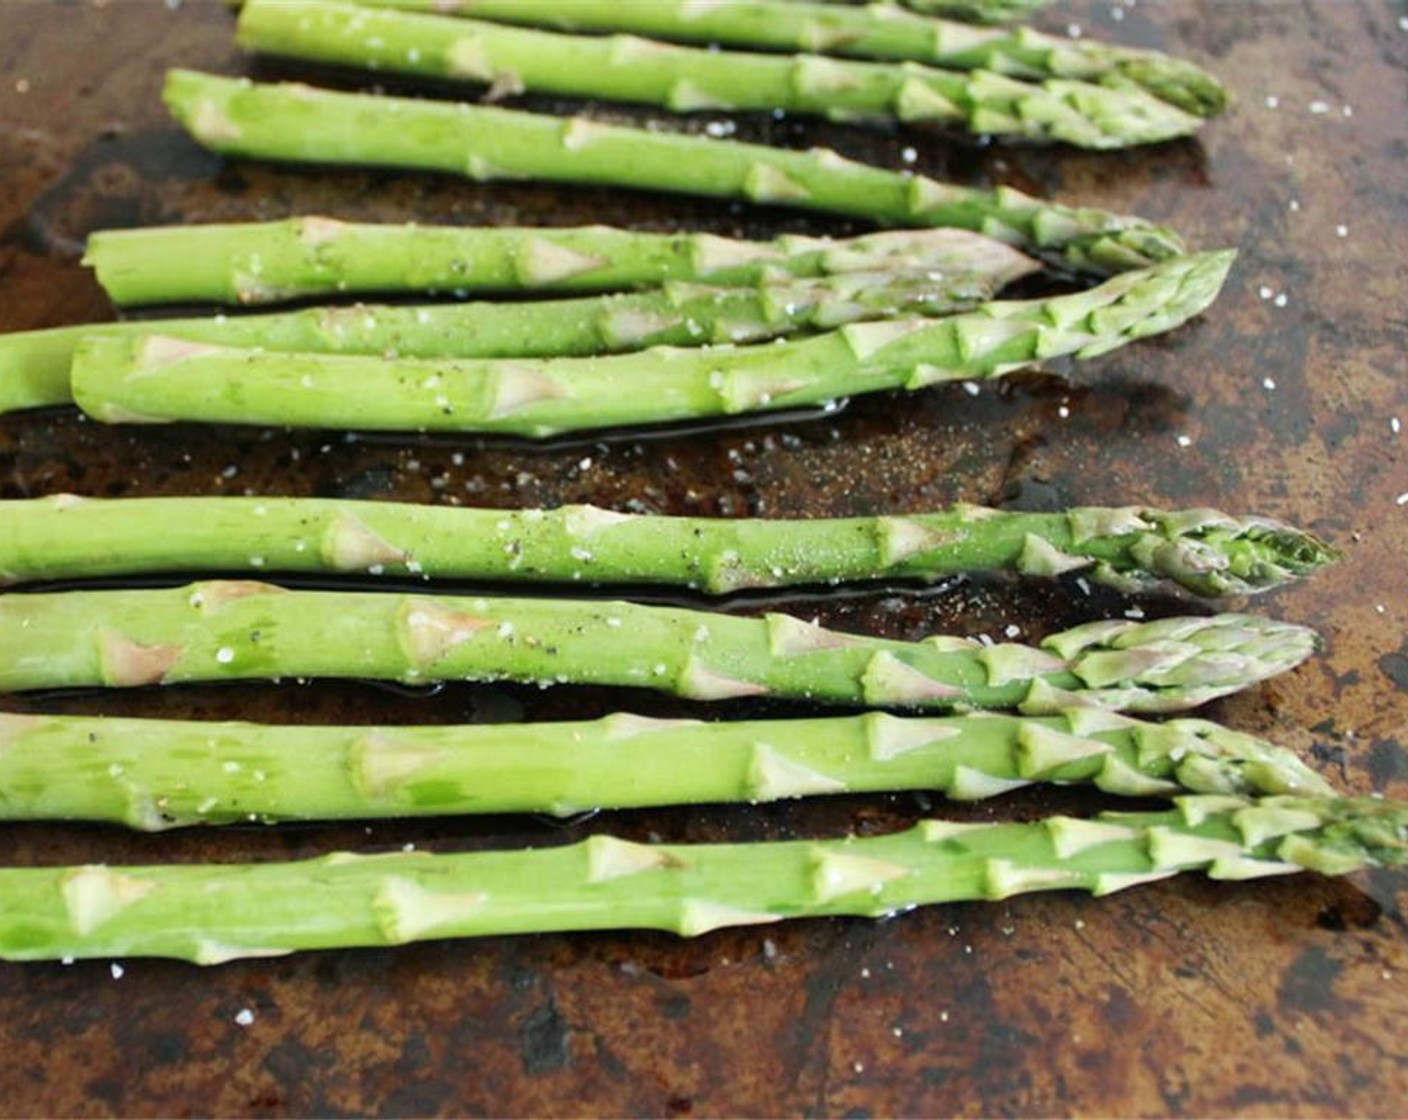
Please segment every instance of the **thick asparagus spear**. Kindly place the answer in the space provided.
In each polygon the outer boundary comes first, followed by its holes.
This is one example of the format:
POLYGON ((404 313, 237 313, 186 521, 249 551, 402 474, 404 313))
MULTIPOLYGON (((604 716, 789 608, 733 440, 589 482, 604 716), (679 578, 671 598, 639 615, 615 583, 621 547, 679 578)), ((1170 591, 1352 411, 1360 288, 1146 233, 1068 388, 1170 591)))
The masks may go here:
POLYGON ((72 402, 70 371, 76 346, 83 338, 134 339, 154 333, 189 341, 258 348, 273 352, 344 353, 425 358, 582 356, 636 350, 655 345, 693 345, 759 341, 837 327, 845 323, 911 315, 939 316, 972 309, 996 293, 1004 283, 1035 268, 1035 263, 996 241, 964 232, 963 236, 994 250, 953 271, 902 274, 855 272, 736 289, 672 281, 653 291, 549 300, 418 306, 347 306, 252 316, 130 321, 0 334, 0 412, 72 402))
POLYGON ((1334 551, 1310 534, 1265 518, 1235 518, 1211 509, 1168 511, 1146 508, 1083 508, 1045 514, 959 506, 943 512, 839 519, 775 520, 642 516, 577 505, 550 510, 504 510, 291 498, 164 498, 93 500, 58 494, 53 498, 0 502, 0 582, 190 571, 368 572, 462 579, 603 584, 667 584, 721 594, 743 589, 895 578, 935 579, 964 572, 1006 570, 1041 576, 1076 570, 1124 590, 1148 589, 1167 580, 1198 595, 1252 594, 1309 573, 1334 560, 1334 551))
POLYGON ((415 852, 368 856, 338 853, 315 860, 250 864, 17 868, 0 870, 0 956, 17 961, 102 956, 170 956, 203 964, 317 948, 391 945, 434 938, 612 928, 653 928, 693 936, 719 928, 822 915, 889 916, 922 904, 1004 898, 1035 891, 1079 888, 1100 895, 1195 869, 1231 881, 1308 870, 1334 875, 1408 861, 1408 806, 1398 802, 1291 796, 1253 802, 1221 795, 1189 796, 1170 811, 994 824, 928 820, 904 832, 882 836, 717 845, 647 845, 599 835, 573 845, 535 850, 437 854, 415 852))
POLYGON ((1097 272, 1118 272, 1164 260, 1183 251, 1176 235, 1135 218, 1041 202, 1004 186, 990 191, 956 186, 847 160, 827 149, 801 151, 482 106, 325 91, 299 85, 263 84, 175 69, 166 76, 165 98, 169 108, 201 144, 224 154, 299 162, 395 166, 465 175, 475 180, 534 179, 737 198, 854 216, 893 226, 948 226, 976 230, 1023 247, 1059 255, 1070 267, 1097 272))
POLYGON ((1112 149, 1160 142, 1196 132, 1203 120, 1136 88, 1115 89, 1080 81, 1053 78, 1037 84, 983 70, 960 72, 928 68, 915 63, 882 63, 677 46, 633 36, 581 36, 487 22, 366 8, 332 0, 245 0, 239 22, 239 42, 248 49, 287 57, 489 85, 493 88, 651 104, 683 112, 703 110, 777 110, 836 119, 943 123, 982 133, 1061 142, 1092 149, 1112 149))
POLYGON ((102 421, 155 423, 176 420, 365 429, 499 432, 540 438, 565 432, 700 419, 829 403, 852 394, 897 389, 915 390, 944 381, 994 377, 1061 355, 1093 356, 1181 324, 1215 299, 1232 261, 1230 251, 1178 257, 1152 269, 1122 274, 1091 290, 1043 300, 990 302, 953 318, 858 323, 804 340, 705 350, 657 347, 635 353, 592 358, 418 361, 336 355, 276 354, 153 337, 81 339, 71 367, 73 397, 88 414, 102 421))
POLYGON ((356 727, 292 726, 0 714, 0 818, 104 820, 144 830, 244 821, 317 820, 513 812, 569 814, 589 809, 777 799, 830 793, 932 789, 962 800, 990 797, 1033 782, 1092 783, 1109 793, 1142 797, 1183 792, 1257 794, 1332 793, 1327 784, 1290 752, 1200 719, 1146 724, 1107 712, 1078 707, 1048 719, 985 714, 903 719, 879 713, 840 718, 706 723, 617 714, 595 722, 515 725, 356 727))
POLYGON ((0 597, 0 691, 295 677, 339 677, 404 681, 489 680, 641 687, 699 700, 757 696, 810 699, 816 702, 930 708, 1021 706, 1034 715, 1074 702, 1145 712, 1184 710, 1294 667, 1314 651, 1316 636, 1303 627, 1240 615, 1087 624, 1048 638, 1040 648, 940 637, 911 643, 832 632, 781 613, 758 618, 618 602, 286 590, 262 583, 216 581, 169 589, 16 594, 0 597))
POLYGON ((735 240, 705 233, 646 233, 599 226, 570 228, 462 227, 356 223, 312 215, 273 222, 156 227, 99 231, 90 236, 85 258, 110 298, 121 306, 178 302, 265 303, 316 296, 383 292, 462 293, 490 291, 593 292, 653 287, 673 281, 694 281, 717 286, 758 285, 852 273, 1018 274, 1032 264, 1002 243, 959 229, 895 230, 836 240, 786 235, 770 241, 735 240))
POLYGON ((377 6, 471 16, 497 21, 580 30, 633 32, 665 39, 911 61, 960 70, 984 69, 1023 79, 1073 79, 1121 88, 1139 88, 1187 112, 1209 117, 1227 108, 1231 95, 1217 79, 1193 63, 1158 52, 1089 39, 1067 39, 1027 28, 980 28, 902 10, 892 4, 842 5, 766 0, 578 0, 566 5, 558 0, 372 0, 377 6))

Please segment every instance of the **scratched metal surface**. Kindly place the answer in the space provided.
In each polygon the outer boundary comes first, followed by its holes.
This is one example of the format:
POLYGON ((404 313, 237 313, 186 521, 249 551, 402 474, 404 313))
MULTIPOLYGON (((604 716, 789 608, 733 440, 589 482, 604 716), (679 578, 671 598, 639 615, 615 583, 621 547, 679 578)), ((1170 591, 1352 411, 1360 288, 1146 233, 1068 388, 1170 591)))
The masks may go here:
MULTIPOLYGON (((0 967, 0 1112, 7 1114, 818 1114, 1386 1114, 1408 1101, 1408 951, 1402 874, 1225 885, 1185 878, 1098 901, 1061 895, 930 909, 887 922, 816 921, 681 940, 654 934, 529 937, 299 956, 202 970, 165 962, 0 967)), ((961 388, 863 400, 825 419, 538 449, 499 443, 98 427, 62 410, 0 418, 0 494, 315 494, 524 506, 579 501, 668 512, 769 515, 912 511, 958 500, 1050 507, 1069 502, 1207 504, 1280 516, 1323 532, 1347 552, 1338 568, 1261 606, 1323 632, 1325 652, 1295 674, 1217 707, 1215 716, 1304 750, 1349 790, 1408 796, 1408 667, 1404 440, 1390 419, 1408 416, 1403 367, 1408 54, 1402 7, 1373 1, 1129 3, 1055 4, 1045 23, 1162 47, 1204 61, 1237 89, 1239 106, 1193 141, 1135 154, 1102 156, 744 119, 739 132, 791 145, 821 141, 893 167, 912 143, 922 170, 968 182, 997 182, 1172 222, 1197 246, 1237 245, 1243 254, 1223 299, 1195 326, 1074 370, 968 396, 961 388)), ((168 64, 283 75, 234 51, 231 15, 219 4, 5 2, 0 8, 0 330, 107 319, 112 312, 76 259, 87 231, 107 225, 278 217, 297 212, 471 223, 609 223, 761 235, 788 230, 846 233, 846 223, 677 199, 517 185, 477 186, 422 176, 225 164, 196 150, 163 115, 157 89, 168 64)), ((903 826, 926 807, 911 794, 750 808, 617 813, 566 826, 524 817, 137 837, 102 828, 9 825, 0 834, 3 863, 290 858, 338 849, 457 848, 565 841, 598 829, 679 840, 817 835, 903 826)), ((352 684, 9 698, 10 707, 288 720, 459 720, 593 716, 623 705, 654 714, 696 710, 648 696, 464 687, 424 696, 352 684)), ((1026 636, 1131 607, 1121 598, 995 581, 962 583, 921 596, 883 591, 792 602, 830 624, 897 636, 1020 628, 1026 636)), ((1091 809, 1089 798, 1046 794, 966 811, 978 815, 1091 809)))

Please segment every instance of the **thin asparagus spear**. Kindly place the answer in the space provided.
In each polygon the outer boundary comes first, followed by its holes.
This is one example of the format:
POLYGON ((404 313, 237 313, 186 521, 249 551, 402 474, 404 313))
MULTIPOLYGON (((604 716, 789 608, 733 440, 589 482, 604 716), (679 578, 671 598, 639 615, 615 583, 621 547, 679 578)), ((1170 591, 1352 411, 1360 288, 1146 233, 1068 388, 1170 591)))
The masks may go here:
POLYGON ((1034 269, 1035 263, 1000 243, 967 233, 962 236, 996 250, 955 271, 901 274, 856 272, 740 288, 723 288, 673 281, 653 291, 551 300, 418 306, 346 306, 253 316, 130 321, 0 334, 0 411, 73 403, 69 373, 77 343, 83 338, 136 339, 156 332, 171 338, 284 352, 369 354, 385 357, 444 358, 581 356, 637 350, 656 345, 692 345, 752 342, 900 315, 940 316, 971 309, 994 295, 1006 282, 1034 269))
POLYGON ((743 589, 895 578, 936 579, 960 573, 1001 569, 1040 576, 1075 570, 1123 590, 1147 590, 1168 581, 1197 595, 1249 594, 1277 586, 1333 562, 1336 553, 1310 534, 1262 517, 1239 518, 1209 509, 1166 511, 1142 507, 1086 508, 1040 513, 959 506, 942 512, 838 519, 721 519, 632 515, 580 505, 547 510, 505 510, 298 498, 163 498, 96 500, 60 495, 51 498, 0 502, 0 583, 182 571, 365 572, 465 579, 600 584, 666 584, 722 595, 743 589))
POLYGON ((1041 202, 1004 186, 990 191, 961 187, 851 161, 825 149, 800 151, 481 106, 316 90, 302 85, 262 84, 175 69, 166 76, 165 103, 197 141, 215 151, 238 156, 302 162, 405 167, 463 175, 476 180, 535 179, 745 199, 847 215, 893 226, 948 226, 976 230, 1018 246, 1058 254, 1070 267, 1095 272, 1121 272, 1180 254, 1183 248, 1174 233, 1134 218, 1041 202))
POLYGON ((1190 62, 1163 53, 1084 38, 1075 40, 1042 33, 1029 27, 981 28, 902 10, 891 4, 841 5, 767 0, 578 0, 566 5, 558 0, 371 0, 376 6, 477 17, 508 23, 548 26, 574 30, 633 32, 663 39, 910 61, 959 70, 984 69, 1023 79, 1073 79, 1121 88, 1139 88, 1189 113, 1204 117, 1220 113, 1230 102, 1229 92, 1214 76, 1190 62))
POLYGON ((994 824, 927 820, 906 831, 883 836, 736 844, 648 845, 600 835, 576 844, 535 850, 436 854, 417 852, 364 856, 341 852, 314 860, 250 864, 15 868, 0 870, 0 956, 16 961, 107 956, 175 957, 203 964, 317 948, 392 945, 441 937, 647 927, 691 937, 719 928, 822 915, 888 916, 927 903, 1007 898, 1036 890, 1079 889, 1099 895, 1196 869, 1215 879, 1238 880, 1308 870, 1334 875, 1408 861, 1408 805, 1384 800, 1283 797, 1254 802, 1221 795, 1189 796, 1170 811, 994 824))
POLYGON ((593 292, 653 287, 673 281, 694 281, 719 286, 759 285, 851 273, 1016 273, 1031 264, 1004 244, 958 229, 895 230, 836 240, 786 235, 770 241, 735 240, 705 233, 647 233, 597 226, 572 228, 460 227, 357 223, 311 215, 271 222, 158 227, 99 231, 90 236, 85 258, 112 301, 122 306, 179 302, 265 303, 316 296, 383 292, 460 293, 492 291, 593 292))
MULTIPOLYGON (((1029 16, 1047 4, 1050 0, 900 0, 903 6, 916 11, 945 16, 949 18, 985 24, 1002 24, 1029 16)), ((873 0, 858 0, 862 3, 869 3, 873 0)), ((844 0, 850 4, 857 0, 844 0)))
POLYGON ((1179 720, 1154 725, 1091 709, 1075 708, 1049 719, 972 713, 948 718, 898 718, 880 713, 840 718, 709 723, 652 719, 621 713, 594 722, 518 725, 355 727, 293 726, 0 714, 0 819, 73 819, 106 821, 144 830, 245 821, 319 820, 512 812, 571 814, 589 809, 777 799, 848 792, 934 789, 963 800, 994 796, 1033 782, 1092 783, 1109 793, 1143 797, 1183 792, 1269 794, 1333 792, 1291 752, 1203 720, 1179 720))
POLYGON ((574 431, 702 419, 834 402, 852 394, 897 389, 915 390, 944 381, 995 377, 1067 353, 1087 358, 1178 325, 1210 304, 1224 280, 1233 254, 1222 252, 1178 257, 1149 270, 1122 274, 1089 291, 1042 300, 990 302, 954 318, 856 323, 810 339, 709 350, 657 347, 635 353, 591 358, 419 361, 335 355, 265 353, 162 338, 89 338, 79 341, 71 371, 73 398, 88 415, 106 422, 158 423, 178 420, 333 428, 497 432, 538 438, 574 431))
POLYGON ((633 36, 581 36, 479 21, 367 8, 326 0, 246 0, 239 18, 239 43, 247 49, 287 57, 489 85, 494 88, 643 103, 678 111, 777 110, 836 119, 943 123, 981 133, 1062 142, 1090 149, 1113 149, 1160 142, 1196 132, 1203 120, 1136 88, 1115 89, 1065 78, 1033 83, 982 70, 955 72, 906 63, 843 61, 816 55, 797 56, 676 46, 633 36))
POLYGON ((942 637, 908 643, 833 632, 780 613, 758 618, 618 602, 288 590, 261 583, 215 581, 170 589, 9 594, 0 599, 0 691, 297 677, 337 677, 404 681, 489 680, 641 687, 699 700, 770 696, 855 705, 941 708, 1021 706, 1033 715, 1074 702, 1135 711, 1169 711, 1192 707, 1294 667, 1314 651, 1316 636, 1306 628, 1243 615, 1087 624, 1048 638, 1040 648, 942 637))

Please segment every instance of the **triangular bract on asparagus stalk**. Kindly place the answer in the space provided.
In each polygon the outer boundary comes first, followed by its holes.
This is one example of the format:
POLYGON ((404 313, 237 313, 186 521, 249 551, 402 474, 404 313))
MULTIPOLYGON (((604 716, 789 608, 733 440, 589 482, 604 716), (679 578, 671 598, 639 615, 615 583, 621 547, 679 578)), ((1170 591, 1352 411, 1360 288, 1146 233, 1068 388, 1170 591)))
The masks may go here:
POLYGON ((212 150, 231 155, 306 163, 405 167, 465 176, 475 180, 528 179, 733 198, 862 218, 890 226, 951 226, 976 230, 1023 248, 1059 257, 1072 269, 1111 274, 1145 266, 1182 253, 1182 243, 1172 232, 1133 217, 1039 201, 1005 186, 990 190, 963 187, 848 160, 827 149, 796 151, 728 140, 475 105, 320 90, 305 85, 260 83, 175 69, 166 76, 165 103, 198 142, 212 150))
POLYGON ((0 691, 93 686, 126 687, 201 681, 333 677, 425 682, 444 680, 509 680, 545 685, 569 683, 645 688, 703 701, 765 696, 837 704, 906 708, 1015 707, 1036 714, 1076 704, 1149 712, 1187 709, 1295 667, 1314 650, 1317 638, 1305 627, 1244 615, 1091 623, 1049 637, 1039 647, 942 636, 902 642, 842 633, 778 613, 759 618, 621 602, 291 590, 248 581, 213 581, 178 588, 6 594, 0 600, 0 691))
POLYGON ((994 301, 937 321, 912 318, 856 323, 808 339, 730 348, 657 347, 629 354, 574 359, 392 360, 343 355, 283 354, 216 346, 157 336, 81 339, 70 372, 75 400, 86 413, 105 422, 164 422, 178 420, 357 429, 496 432, 540 438, 575 431, 703 419, 830 403, 853 394, 898 389, 915 390, 946 381, 995 377, 1065 355, 1092 357, 1178 326, 1207 307, 1218 294, 1234 256, 1230 250, 1178 257, 1148 269, 1121 274, 1088 291, 1036 300, 994 301))
POLYGON ((1100 895, 1194 870, 1227 881, 1309 870, 1332 875, 1408 861, 1408 806, 1394 801, 1290 796, 1251 801, 1223 795, 1182 797, 1173 811, 997 824, 926 820, 899 834, 842 839, 722 844, 642 844, 599 834, 576 844, 530 850, 434 854, 424 851, 363 855, 341 852, 311 860, 260 863, 0 868, 0 957, 16 960, 127 956, 172 957, 205 964, 319 948, 395 945, 428 939, 552 931, 650 928, 693 937, 721 927, 766 924, 790 918, 840 915, 889 916, 929 903, 1003 899, 1036 891, 1081 890, 1100 895))
POLYGON ((942 511, 867 517, 791 519, 673 517, 624 513, 581 504, 549 509, 509 510, 307 498, 229 497, 94 499, 60 496, 0 502, 0 583, 170 572, 327 572, 539 583, 673 585, 720 595, 747 589, 899 578, 933 580, 961 573, 1007 570, 1038 577, 1074 572, 1128 592, 1169 584, 1206 597, 1260 592, 1313 572, 1336 559, 1333 550, 1309 533, 1266 518, 1230 516, 1215 510, 1087 507, 1044 513, 961 505, 942 511))

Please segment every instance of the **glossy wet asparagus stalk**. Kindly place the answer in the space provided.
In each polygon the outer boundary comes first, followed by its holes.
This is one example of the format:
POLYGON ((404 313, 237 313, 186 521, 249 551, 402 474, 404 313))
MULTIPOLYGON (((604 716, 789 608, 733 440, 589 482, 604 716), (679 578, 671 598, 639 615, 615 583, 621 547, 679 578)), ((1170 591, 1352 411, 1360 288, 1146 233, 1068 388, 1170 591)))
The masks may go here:
POLYGON ((18 961, 118 955, 173 957, 205 964, 319 948, 392 945, 439 937, 649 927, 692 937, 718 928, 825 915, 889 916, 926 903, 1004 899, 1028 892, 1069 889, 1102 895, 1190 870, 1216 879, 1240 880, 1307 870, 1336 875, 1374 866, 1399 866, 1408 858, 1408 807, 1399 802, 1291 796, 1252 801, 1221 795, 1189 796, 1169 811, 996 824, 927 820, 904 832, 881 836, 734 844, 647 845, 599 835, 576 844, 532 850, 436 854, 418 851, 366 856, 343 852, 308 861, 243 864, 13 868, 0 870, 0 956, 18 961))
POLYGON ((573 0, 376 0, 376 6, 468 16, 506 22, 577 30, 631 32, 669 40, 908 61, 960 70, 982 69, 1032 81, 1051 78, 1099 83, 1115 88, 1138 88, 1186 112, 1205 117, 1223 111, 1231 101, 1227 89, 1213 76, 1193 63, 1163 53, 1086 38, 1073 39, 1047 34, 1028 27, 982 28, 904 10, 892 4, 845 5, 765 0, 573 0))
POLYGON ((650 233, 607 227, 463 227, 347 222, 320 216, 306 216, 268 222, 145 227, 94 232, 84 258, 113 302, 123 306, 180 302, 258 304, 318 296, 397 292, 463 294, 474 292, 597 292, 655 287, 673 281, 693 281, 716 286, 748 286, 853 273, 940 274, 998 273, 1031 267, 1025 259, 1004 244, 958 228, 893 230, 840 239, 787 235, 764 241, 732 239, 702 232, 650 233))
POLYGON ((883 225, 957 227, 979 231, 1018 246, 1059 257, 1071 268, 1108 273, 1141 267, 1180 254, 1183 246, 1172 232, 1131 217, 1043 202, 1006 187, 989 190, 961 187, 847 160, 830 150, 795 151, 667 131, 608 125, 580 117, 567 118, 482 106, 318 90, 302 85, 256 83, 175 69, 166 76, 165 102, 195 139, 212 150, 231 155, 296 162, 405 167, 467 176, 474 180, 529 179, 742 199, 868 219, 883 225))
POLYGON ((568 683, 645 688, 698 700, 769 696, 838 704, 925 708, 1014 707, 1037 714, 1074 702, 1144 712, 1184 710, 1299 665, 1317 645, 1314 633, 1302 627, 1244 615, 1092 623, 1049 637, 1039 648, 939 636, 912 643, 830 631, 781 613, 758 618, 620 602, 290 590, 253 582, 212 581, 178 588, 17 594, 0 597, 0 691, 315 677, 393 680, 410 683, 456 680, 507 680, 539 684, 568 683))
POLYGON ((914 391, 940 382, 995 377, 1062 355, 1091 357, 1179 325, 1208 306, 1223 284, 1233 254, 1224 252, 1178 257, 1152 269, 1122 274, 1089 291, 1041 300, 988 302, 964 314, 935 320, 903 319, 856 323, 807 339, 729 348, 655 347, 634 353, 591 358, 475 360, 395 360, 342 355, 282 354, 208 345, 160 337, 81 339, 70 370, 74 399, 92 418, 113 423, 159 423, 177 420, 329 428, 500 433, 539 438, 570 432, 698 420, 808 406, 826 406, 853 394, 900 389, 914 391))
POLYGON ((964 237, 983 246, 969 265, 949 271, 898 273, 855 272, 730 289, 676 281, 649 291, 561 299, 412 306, 336 306, 273 314, 129 321, 0 334, 0 412, 72 403, 70 372, 76 346, 84 338, 135 339, 154 333, 182 340, 283 352, 368 354, 381 357, 442 358, 583 356, 632 351, 655 345, 686 346, 761 341, 834 328, 845 323, 914 315, 934 317, 972 309, 991 297, 1006 283, 1036 268, 1035 263, 1001 243, 964 232, 964 237))
POLYGON ((943 718, 899 718, 876 712, 850 717, 705 723, 689 720, 657 720, 621 713, 594 722, 457 726, 328 727, 0 714, 0 819, 66 819, 104 821, 152 831, 187 825, 519 812, 569 815, 586 810, 734 801, 758 802, 811 795, 925 789, 963 800, 991 797, 1034 782, 1091 783, 1111 794, 1145 797, 1183 792, 1269 794, 1333 792, 1290 752, 1206 721, 1183 719, 1154 725, 1096 709, 1074 708, 1048 719, 979 713, 943 718))
MULTIPOLYGON (((899 0, 902 5, 915 11, 930 13, 956 19, 987 24, 1001 24, 1027 17, 1046 6, 1051 0, 899 0)), ((875 0, 842 0, 847 3, 871 3, 875 0)))
POLYGON ((781 111, 840 120, 944 124, 977 133, 1065 143, 1091 149, 1113 149, 1160 142, 1196 132, 1203 120, 1137 88, 1115 89, 1067 78, 1028 82, 984 70, 957 72, 907 63, 873 62, 679 46, 633 36, 586 36, 480 21, 366 8, 334 0, 245 0, 239 19, 239 43, 247 49, 285 57, 487 85, 494 89, 641 103, 678 111, 781 111))
POLYGON ((1253 593, 1281 585, 1333 562, 1336 554, 1313 535, 1266 518, 1232 516, 1210 509, 1167 511, 1141 507, 1083 507, 1049 514, 961 505, 941 512, 833 519, 723 519, 626 514, 582 505, 554 509, 508 510, 301 498, 192 497, 94 500, 59 494, 51 498, 0 502, 0 583, 196 571, 415 574, 425 578, 599 584, 663 584, 720 594, 746 589, 898 578, 933 580, 966 572, 1011 571, 1040 577, 1075 571, 1124 591, 1145 590, 1168 583, 1205 596, 1253 593))

